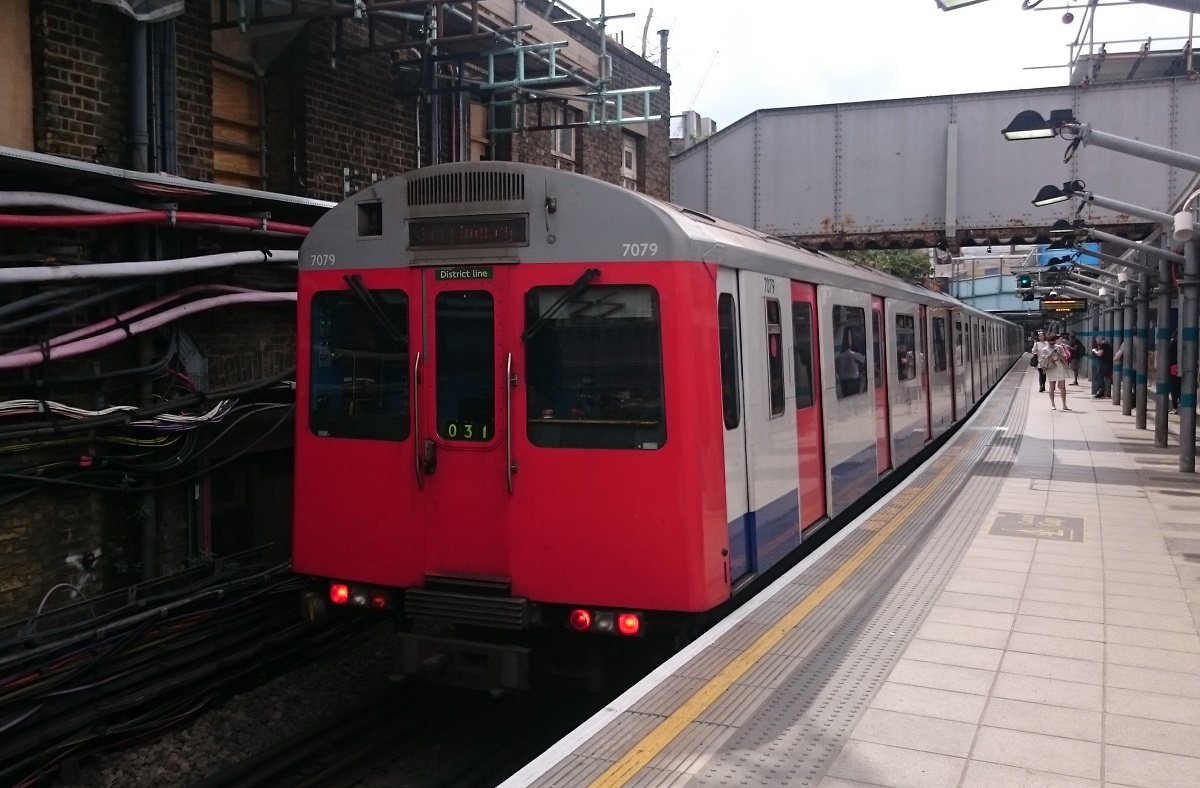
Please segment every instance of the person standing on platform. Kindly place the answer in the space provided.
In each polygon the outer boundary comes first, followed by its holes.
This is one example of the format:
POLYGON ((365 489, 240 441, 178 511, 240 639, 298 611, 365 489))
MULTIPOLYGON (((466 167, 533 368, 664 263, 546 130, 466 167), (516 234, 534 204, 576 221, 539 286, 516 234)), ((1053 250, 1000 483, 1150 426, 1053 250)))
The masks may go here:
POLYGON ((1039 391, 1044 393, 1046 389, 1046 371, 1042 365, 1042 361, 1045 356, 1044 351, 1048 350, 1049 344, 1046 340, 1046 336, 1044 331, 1037 331, 1036 339, 1031 349, 1031 353, 1037 357, 1038 361, 1039 391))
POLYGON ((1079 374, 1080 366, 1086 350, 1083 344, 1073 332, 1068 335, 1068 346, 1070 353, 1070 358, 1069 365, 1074 377, 1072 385, 1079 386, 1079 374))
POLYGON ((1061 393, 1062 410, 1070 410, 1066 403, 1066 389, 1069 370, 1069 360, 1070 353, 1065 340, 1052 333, 1047 336, 1044 348, 1039 351, 1040 366, 1045 372, 1046 381, 1049 385, 1050 400, 1052 409, 1056 409, 1054 401, 1054 397, 1056 388, 1061 393))

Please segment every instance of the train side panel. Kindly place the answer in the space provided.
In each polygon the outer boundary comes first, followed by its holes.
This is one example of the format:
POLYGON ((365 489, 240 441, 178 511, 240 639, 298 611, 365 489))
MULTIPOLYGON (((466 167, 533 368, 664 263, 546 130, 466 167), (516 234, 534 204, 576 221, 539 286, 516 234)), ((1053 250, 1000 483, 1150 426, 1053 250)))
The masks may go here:
POLYGON ((873 368, 869 342, 871 298, 868 293, 819 285, 818 292, 820 334, 823 338, 821 352, 823 417, 828 506, 831 517, 837 515, 866 493, 878 480, 873 368))

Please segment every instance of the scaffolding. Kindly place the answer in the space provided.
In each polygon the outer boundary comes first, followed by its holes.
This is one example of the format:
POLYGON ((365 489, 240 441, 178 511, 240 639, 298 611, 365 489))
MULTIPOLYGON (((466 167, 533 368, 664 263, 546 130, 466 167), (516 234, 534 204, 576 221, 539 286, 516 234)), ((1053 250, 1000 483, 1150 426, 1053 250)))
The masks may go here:
POLYGON ((651 111, 651 100, 662 86, 614 88, 607 22, 635 14, 608 15, 603 0, 598 18, 588 18, 560 0, 539 1, 540 12, 527 7, 527 0, 221 0, 210 27, 215 31, 235 29, 251 36, 259 29, 268 33, 318 20, 331 20, 330 45, 332 67, 342 58, 379 54, 390 55, 394 96, 431 103, 441 96, 476 98, 487 107, 487 131, 489 135, 584 127, 600 128, 657 121, 663 117, 651 111), (564 32, 573 28, 598 40, 598 53, 583 46, 572 47, 564 32), (349 45, 346 25, 357 25, 365 30, 365 45, 349 45), (578 108, 580 120, 570 120, 570 112, 545 112, 546 107, 578 108))

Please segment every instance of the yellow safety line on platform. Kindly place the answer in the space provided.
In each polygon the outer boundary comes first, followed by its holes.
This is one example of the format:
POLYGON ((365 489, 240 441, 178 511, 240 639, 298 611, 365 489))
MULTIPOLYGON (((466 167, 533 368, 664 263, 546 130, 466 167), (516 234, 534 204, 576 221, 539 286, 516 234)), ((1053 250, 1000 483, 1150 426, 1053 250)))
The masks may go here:
MULTIPOLYGON (((653 759, 680 733, 703 713, 722 695, 873 555, 889 536, 901 527, 950 474, 958 457, 966 447, 959 447, 940 458, 946 467, 894 516, 829 577, 694 694, 686 702, 639 741, 630 751, 590 784, 590 788, 613 788, 623 785, 653 759)), ((872 516, 868 522, 886 516, 884 509, 872 516)))

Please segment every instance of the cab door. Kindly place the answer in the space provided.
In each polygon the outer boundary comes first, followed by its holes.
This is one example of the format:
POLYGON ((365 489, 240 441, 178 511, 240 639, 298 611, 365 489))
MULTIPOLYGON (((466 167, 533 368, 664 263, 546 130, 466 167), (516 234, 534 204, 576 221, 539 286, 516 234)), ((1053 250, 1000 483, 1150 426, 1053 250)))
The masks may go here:
POLYGON ((510 576, 507 525, 514 471, 510 434, 513 383, 519 340, 503 317, 510 312, 510 270, 503 266, 432 267, 421 271, 422 337, 414 362, 414 391, 415 437, 413 463, 426 525, 426 574, 505 580, 510 576))

